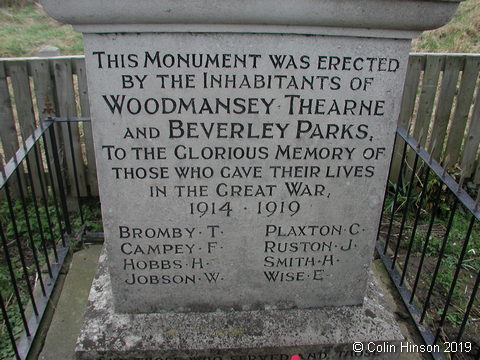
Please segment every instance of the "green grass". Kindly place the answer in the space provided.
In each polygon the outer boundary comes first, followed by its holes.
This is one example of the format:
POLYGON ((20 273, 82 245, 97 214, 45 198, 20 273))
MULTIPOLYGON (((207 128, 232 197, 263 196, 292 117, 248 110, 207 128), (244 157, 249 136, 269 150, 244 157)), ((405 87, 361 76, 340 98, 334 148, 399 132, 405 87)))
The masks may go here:
POLYGON ((480 53, 480 0, 468 0, 461 3, 455 17, 446 25, 439 29, 425 32, 417 39, 413 43, 413 51, 418 52, 434 52, 457 53, 480 53))
POLYGON ((83 44, 81 34, 74 31, 70 25, 63 25, 48 17, 40 6, 37 5, 32 7, 16 8, 0 8, 0 57, 15 57, 36 56, 39 50, 46 45, 50 45, 58 47, 62 55, 83 54, 83 44))
MULTIPOLYGON (((75 32, 71 26, 60 24, 46 15, 40 5, 24 7, 14 7, 0 8, 0 57, 14 57, 35 56, 43 45, 52 45, 58 47, 63 55, 75 55, 83 53, 83 44, 81 34, 75 32)), ((450 23, 439 29, 425 32, 420 38, 413 41, 412 51, 419 52, 459 52, 480 53, 480 0, 468 0, 462 2, 454 18, 450 23)))

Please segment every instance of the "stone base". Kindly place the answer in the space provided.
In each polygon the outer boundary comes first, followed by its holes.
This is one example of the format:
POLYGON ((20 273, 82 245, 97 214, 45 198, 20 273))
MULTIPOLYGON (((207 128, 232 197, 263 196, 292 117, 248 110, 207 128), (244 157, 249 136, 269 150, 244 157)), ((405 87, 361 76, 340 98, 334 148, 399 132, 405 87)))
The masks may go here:
POLYGON ((384 307, 378 285, 375 280, 370 280, 363 306, 354 306, 301 310, 297 309, 289 310, 234 311, 230 312, 188 313, 120 314, 114 313, 110 280, 106 263, 106 253, 103 251, 91 291, 83 327, 77 343, 76 358, 94 360, 234 360, 289 360, 292 354, 299 354, 303 360, 360 358, 373 356, 377 359, 395 359, 398 355, 402 335, 391 313, 384 307), (362 353, 353 353, 353 345, 356 341, 364 344, 362 353), (370 352, 379 349, 375 354, 370 352))

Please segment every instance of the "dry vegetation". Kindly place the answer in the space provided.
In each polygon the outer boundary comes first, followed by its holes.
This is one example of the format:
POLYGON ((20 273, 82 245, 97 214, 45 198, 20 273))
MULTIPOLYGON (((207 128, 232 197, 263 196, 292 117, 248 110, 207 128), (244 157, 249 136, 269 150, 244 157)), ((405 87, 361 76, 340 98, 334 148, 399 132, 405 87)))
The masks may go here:
MULTIPOLYGON (((83 54, 83 45, 81 35, 73 30, 71 26, 61 24, 46 16, 40 5, 36 4, 23 7, 0 7, 0 57, 35 56, 41 47, 48 44, 60 48, 62 55, 83 54)), ((413 51, 420 52, 457 52, 480 53, 480 0, 467 0, 462 2, 455 18, 448 24, 440 29, 424 33, 420 38, 415 40, 413 44, 413 51)), ((11 3, 16 1, 0 0, 0 6, 11 3)))
POLYGON ((417 39, 413 43, 413 51, 418 52, 431 52, 454 53, 480 53, 480 0, 468 0, 461 3, 457 12, 454 18, 451 22, 439 29, 425 32, 417 39))
POLYGON ((46 45, 50 45, 58 47, 63 55, 83 54, 83 44, 81 34, 75 32, 71 26, 61 24, 52 19, 47 17, 40 5, 34 5, 29 7, 12 7, 0 8, 0 57, 14 57, 35 56, 42 47, 46 45))

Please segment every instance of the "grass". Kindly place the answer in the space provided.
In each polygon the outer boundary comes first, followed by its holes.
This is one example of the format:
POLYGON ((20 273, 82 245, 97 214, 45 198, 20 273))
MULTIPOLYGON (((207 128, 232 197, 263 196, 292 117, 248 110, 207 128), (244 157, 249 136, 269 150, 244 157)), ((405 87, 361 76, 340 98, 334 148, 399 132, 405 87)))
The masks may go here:
POLYGON ((62 55, 74 55, 83 53, 83 43, 81 34, 74 31, 70 25, 63 25, 48 17, 39 5, 20 8, 15 7, 9 8, 0 8, 0 57, 23 57, 36 56, 39 50, 46 45, 50 45, 58 47, 62 55))
POLYGON ((434 52, 457 53, 480 53, 480 0, 468 0, 461 3, 455 17, 446 25, 439 29, 425 32, 417 39, 413 41, 413 51, 418 52, 434 52))
MULTIPOLYGON (((77 55, 83 53, 83 44, 81 34, 75 32, 71 26, 61 24, 47 16, 40 5, 33 6, 0 8, 0 57, 14 57, 35 56, 44 45, 52 45, 58 47, 63 55, 77 55)), ((480 0, 468 0, 461 3, 456 15, 450 23, 439 29, 426 32, 413 42, 412 52, 455 52, 480 53, 480 0)))

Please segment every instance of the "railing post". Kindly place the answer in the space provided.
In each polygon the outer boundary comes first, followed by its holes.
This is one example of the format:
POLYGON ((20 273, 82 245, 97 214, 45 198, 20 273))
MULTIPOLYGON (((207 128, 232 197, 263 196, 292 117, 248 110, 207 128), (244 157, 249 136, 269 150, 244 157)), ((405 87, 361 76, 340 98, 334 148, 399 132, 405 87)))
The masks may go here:
POLYGON ((72 232, 66 199, 66 194, 63 182, 61 171, 57 145, 55 131, 55 127, 53 123, 49 128, 49 132, 52 148, 52 154, 54 162, 54 165, 57 183, 59 191, 60 202, 64 219, 67 234, 71 234, 72 232))

